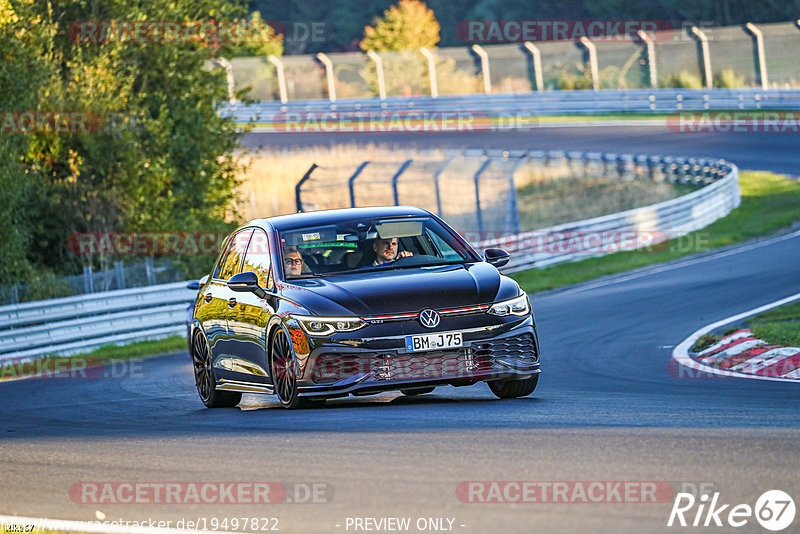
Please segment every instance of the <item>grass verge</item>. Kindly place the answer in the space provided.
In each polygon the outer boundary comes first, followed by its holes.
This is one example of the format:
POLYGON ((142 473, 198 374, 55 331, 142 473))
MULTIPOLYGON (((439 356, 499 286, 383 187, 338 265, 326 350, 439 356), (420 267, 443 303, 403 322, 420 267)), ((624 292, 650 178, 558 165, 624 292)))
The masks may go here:
POLYGON ((787 227, 800 220, 800 183, 767 172, 745 171, 740 173, 741 205, 727 216, 715 222, 704 229, 654 247, 653 251, 625 252, 558 265, 543 269, 531 269, 510 274, 527 292, 532 293, 579 283, 596 278, 675 259, 691 254, 710 250, 770 234, 787 227))
POLYGON ((49 356, 22 363, 18 362, 6 364, 0 367, 0 381, 29 376, 78 376, 85 369, 93 368, 110 363, 150 357, 182 350, 187 350, 187 342, 185 338, 180 336, 172 336, 158 340, 136 342, 121 346, 115 345, 107 345, 86 353, 82 353, 69 356, 49 356))
POLYGON ((771 344, 787 346, 800 347, 800 302, 795 302, 768 311, 748 319, 747 325, 756 337, 764 340, 771 344))

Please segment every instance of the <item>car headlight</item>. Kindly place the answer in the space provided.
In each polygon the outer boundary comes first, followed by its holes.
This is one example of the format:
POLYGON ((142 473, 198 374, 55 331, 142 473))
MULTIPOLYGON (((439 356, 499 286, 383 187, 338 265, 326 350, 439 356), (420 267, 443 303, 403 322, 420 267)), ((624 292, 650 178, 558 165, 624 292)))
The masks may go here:
POLYGON ((506 316, 511 315, 520 316, 524 316, 530 313, 530 307, 527 296, 524 292, 522 295, 514 298, 493 304, 489 309, 487 313, 499 316, 506 316))
POLYGON ((340 332, 350 332, 361 328, 367 324, 357 317, 332 317, 306 316, 292 315, 299 322, 301 326, 309 335, 316 336, 325 336, 340 332))

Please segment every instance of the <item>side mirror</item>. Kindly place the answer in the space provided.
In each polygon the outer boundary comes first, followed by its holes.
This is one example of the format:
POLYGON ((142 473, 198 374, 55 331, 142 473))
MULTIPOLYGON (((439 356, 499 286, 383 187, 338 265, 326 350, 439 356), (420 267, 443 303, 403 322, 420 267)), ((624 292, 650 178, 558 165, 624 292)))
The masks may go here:
POLYGON ((258 276, 253 272, 244 272, 232 276, 227 282, 227 286, 234 291, 241 292, 251 292, 260 298, 266 298, 266 291, 258 285, 258 276))
POLYGON ((188 281, 186 288, 194 290, 198 290, 205 285, 209 278, 209 275, 205 275, 198 280, 188 281))
POLYGON ((501 267, 505 265, 509 262, 511 255, 506 251, 502 249, 496 248, 488 248, 484 250, 484 261, 495 267, 501 267))

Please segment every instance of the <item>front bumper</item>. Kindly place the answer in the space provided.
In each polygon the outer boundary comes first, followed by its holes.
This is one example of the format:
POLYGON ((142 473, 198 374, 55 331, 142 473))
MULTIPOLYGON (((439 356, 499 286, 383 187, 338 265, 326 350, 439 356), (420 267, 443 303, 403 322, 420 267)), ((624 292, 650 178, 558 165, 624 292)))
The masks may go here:
POLYGON ((391 390, 441 385, 467 385, 482 381, 524 379, 540 372, 538 339, 531 317, 513 324, 508 323, 461 330, 465 342, 461 348, 409 353, 404 350, 404 335, 364 339, 354 342, 323 343, 313 348, 306 359, 302 376, 298 383, 299 395, 304 397, 321 396, 329 397, 368 394, 391 390))

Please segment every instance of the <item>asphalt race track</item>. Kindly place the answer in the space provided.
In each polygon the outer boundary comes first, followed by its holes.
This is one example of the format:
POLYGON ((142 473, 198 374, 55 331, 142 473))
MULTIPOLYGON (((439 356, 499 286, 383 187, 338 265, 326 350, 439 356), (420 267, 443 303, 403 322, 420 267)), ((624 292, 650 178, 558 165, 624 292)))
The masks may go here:
MULTIPOLYGON (((754 505, 761 493, 774 488, 800 499, 800 462, 798 458, 800 391, 797 384, 724 378, 696 379, 668 365, 672 348, 700 326, 798 292, 800 284, 800 235, 788 234, 709 255, 651 268, 536 296, 533 301, 542 343, 543 371, 538 390, 530 398, 496 401, 484 383, 468 388, 445 387, 417 399, 394 394, 330 401, 324 409, 285 411, 271 397, 245 396, 242 408, 206 411, 195 393, 188 354, 165 355, 119 377, 100 380, 29 380, 0 384, 3 399, 0 410, 0 513, 93 521, 98 509, 110 520, 275 517, 280 531, 311 534, 355 532, 347 518, 410 517, 414 533, 417 518, 453 518, 452 530, 466 534, 609 532, 689 532, 703 528, 666 527, 674 499, 656 503, 556 503, 489 504, 461 502, 455 490, 464 481, 667 481, 677 490, 704 485, 720 493, 720 503, 754 505), (231 505, 84 504, 70 499, 70 486, 84 482, 246 481, 326 485, 328 502, 315 504, 231 505)), ((546 135, 473 134, 466 140, 447 135, 440 140, 448 145, 605 150, 723 156, 745 168, 763 168, 800 175, 795 137, 775 134, 707 137, 592 128, 547 130, 546 135)), ((249 145, 325 143, 323 138, 251 135, 249 145)), ((766 532, 751 517, 741 532, 766 532)), ((420 145, 433 143, 417 134, 406 139, 420 145)), ((693 521, 696 507, 686 517, 693 521)))

